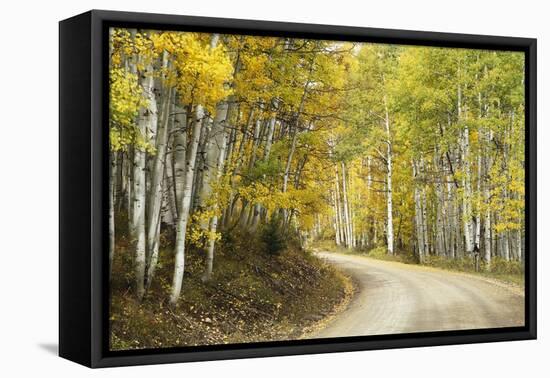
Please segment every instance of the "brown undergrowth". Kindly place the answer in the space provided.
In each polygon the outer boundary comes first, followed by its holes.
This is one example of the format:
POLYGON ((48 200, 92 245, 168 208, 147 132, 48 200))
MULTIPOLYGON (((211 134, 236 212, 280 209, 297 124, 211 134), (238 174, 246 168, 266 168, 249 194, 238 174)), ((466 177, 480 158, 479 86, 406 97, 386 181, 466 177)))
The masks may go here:
POLYGON ((350 296, 350 286, 349 279, 312 254, 290 243, 286 249, 275 255, 268 253, 260 240, 250 234, 235 234, 230 238, 225 238, 218 244, 212 280, 206 283, 201 280, 204 269, 204 252, 197 249, 190 249, 187 255, 182 294, 177 307, 171 308, 167 303, 173 267, 170 263, 173 250, 165 244, 161 250, 158 272, 148 293, 142 302, 137 301, 133 291, 132 256, 124 237, 118 241, 112 275, 110 323, 111 329, 111 350, 117 350, 242 343, 299 339, 312 327, 318 327, 322 321, 344 307, 350 296))

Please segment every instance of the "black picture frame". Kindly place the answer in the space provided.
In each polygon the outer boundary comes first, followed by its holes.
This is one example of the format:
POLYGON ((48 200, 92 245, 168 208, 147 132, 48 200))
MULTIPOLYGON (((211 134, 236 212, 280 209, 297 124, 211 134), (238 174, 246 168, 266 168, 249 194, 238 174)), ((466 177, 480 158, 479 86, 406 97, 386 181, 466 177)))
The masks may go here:
POLYGON ((59 23, 59 186, 59 352, 60 356, 89 367, 100 367, 304 354, 518 340, 535 339, 537 326, 536 305, 536 39, 335 26, 214 18, 92 10, 59 23), (526 59, 526 145, 526 190, 525 327, 353 337, 244 344, 123 351, 108 351, 108 277, 108 210, 108 125, 107 30, 111 26, 260 35, 283 35, 292 37, 418 45, 523 51, 526 59))

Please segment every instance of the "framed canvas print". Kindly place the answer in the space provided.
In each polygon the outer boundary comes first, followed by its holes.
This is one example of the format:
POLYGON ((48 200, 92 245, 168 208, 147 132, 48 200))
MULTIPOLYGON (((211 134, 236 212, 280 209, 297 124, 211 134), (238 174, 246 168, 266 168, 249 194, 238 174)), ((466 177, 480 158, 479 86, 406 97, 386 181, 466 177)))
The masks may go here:
POLYGON ((536 40, 532 39, 101 11, 92 11, 60 22, 60 356, 93 367, 97 367, 528 339, 536 338, 536 40))

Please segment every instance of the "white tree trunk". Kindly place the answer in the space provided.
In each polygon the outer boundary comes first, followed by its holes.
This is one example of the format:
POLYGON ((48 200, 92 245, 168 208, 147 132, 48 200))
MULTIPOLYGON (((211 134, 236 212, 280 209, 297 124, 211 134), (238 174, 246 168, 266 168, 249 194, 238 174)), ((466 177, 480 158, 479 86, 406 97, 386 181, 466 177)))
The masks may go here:
POLYGON ((448 231, 447 235, 448 252, 448 256, 452 258, 456 258, 456 228, 458 212, 456 210, 455 200, 457 200, 453 194, 454 193, 452 181, 453 177, 450 174, 447 179, 447 201, 448 207, 447 216, 448 220, 447 223, 448 231))
POLYGON ((420 190, 418 186, 419 172, 416 166, 415 162, 413 162, 413 172, 414 192, 415 214, 415 229, 416 239, 418 250, 418 254, 419 262, 422 263, 424 262, 425 250, 424 235, 422 226, 423 222, 422 217, 422 206, 420 190))
POLYGON ((437 197, 436 224, 436 255, 445 255, 445 234, 444 219, 445 215, 444 204, 443 191, 440 183, 436 184, 437 197))
POLYGON ((423 234, 424 248, 425 256, 428 256, 430 252, 430 244, 428 228, 427 219, 427 206, 426 189, 424 185, 423 186, 421 191, 422 209, 422 230, 423 234))
POLYGON ((170 298, 171 305, 176 305, 181 291, 185 266, 185 242, 187 225, 189 217, 192 192, 192 187, 194 179, 195 167, 201 129, 204 116, 204 112, 201 105, 196 105, 193 117, 193 128, 187 155, 186 163, 187 165, 183 190, 182 193, 179 214, 176 231, 175 258, 173 280, 170 298))
MULTIPOLYGON (((276 119, 275 115, 269 120, 266 138, 266 143, 264 151, 263 160, 265 162, 267 162, 269 158, 273 142, 273 138, 275 127, 276 119)), ((251 224, 251 231, 255 231, 259 223, 260 214, 263 207, 258 203, 254 207, 253 218, 251 224)), ((265 174, 263 177, 265 178, 265 174)))
MULTIPOLYGON (((284 172, 282 189, 282 193, 286 193, 288 188, 288 181, 289 179, 292 160, 295 152, 297 142, 298 130, 298 123, 296 122, 293 135, 291 144, 284 172)), ((287 209, 282 209, 283 219, 284 223, 286 224, 288 220, 287 218, 288 214, 287 209)))
MULTIPOLYGON (((174 228, 177 220, 177 204, 175 188, 175 171, 173 158, 174 154, 172 143, 168 142, 170 146, 165 160, 165 181, 164 185, 166 198, 167 207, 167 211, 163 217, 163 221, 174 228)), ((175 129, 175 124, 174 117, 172 117, 172 121, 170 127, 170 133, 173 133, 175 129)))
MULTIPOLYGON (((133 232, 132 239, 135 244, 135 268, 136 290, 138 299, 142 300, 145 291, 146 244, 145 214, 146 198, 146 153, 142 148, 134 147, 134 154, 133 183, 133 193, 132 228, 133 232)), ((142 138, 146 137, 148 129, 156 129, 157 119, 157 113, 156 100, 153 88, 152 66, 148 66, 142 80, 142 88, 147 101, 147 106, 141 109, 138 121, 138 129, 142 138)))
POLYGON ((344 162, 341 163, 342 171, 342 184, 343 202, 344 224, 346 236, 346 247, 350 249, 352 246, 352 239, 351 226, 349 209, 349 205, 347 189, 346 176, 346 170, 344 162))
POLYGON ((394 253, 394 239, 393 224, 392 181, 392 146, 391 137, 390 122, 387 101, 384 95, 385 115, 385 121, 384 119, 387 144, 387 154, 386 158, 387 168, 387 180, 386 184, 387 196, 387 249, 388 254, 393 255, 394 253))
MULTIPOLYGON (((214 180, 219 181, 223 174, 227 145, 227 133, 225 129, 225 124, 228 114, 228 102, 222 102, 217 105, 216 113, 211 133, 211 143, 207 153, 207 169, 213 172, 208 175, 208 181, 204 182, 202 195, 205 201, 212 195, 212 184, 214 180)), ((218 210, 217 201, 213 206, 214 214, 209 221, 208 229, 210 234, 208 243, 206 263, 206 269, 202 279, 207 282, 211 277, 213 266, 215 243, 215 233, 217 232, 218 220, 217 210, 218 210)))
POLYGON ((258 147, 259 149, 260 140, 261 124, 262 124, 260 119, 257 119, 255 125, 253 135, 253 142, 251 156, 250 156, 248 168, 249 170, 253 168, 256 162, 258 147))
MULTIPOLYGON (((195 170, 193 187, 192 192, 192 201, 191 210, 192 212, 199 208, 203 207, 205 200, 203 193, 203 187, 205 183, 209 183, 210 179, 210 172, 207 161, 207 152, 212 144, 211 137, 211 133, 213 122, 210 117, 205 117, 202 124, 200 137, 199 138, 199 145, 197 157, 195 164, 195 170)), ((201 224, 201 227, 205 229, 208 226, 205 224, 201 224)))
POLYGON ((523 260, 522 241, 522 236, 521 229, 519 229, 514 231, 515 237, 516 251, 516 255, 519 262, 522 262, 523 260))
POLYGON ((180 207, 182 200, 182 195, 185 183, 187 155, 187 128, 188 124, 187 113, 183 107, 176 105, 175 110, 174 128, 172 152, 173 156, 174 178, 174 190, 177 207, 176 205, 177 216, 179 219, 180 207))
MULTIPOLYGON (((217 231, 218 222, 217 207, 217 202, 214 206, 215 215, 211 218, 210 223, 210 235, 207 253, 206 264, 206 271, 203 278, 205 282, 206 281, 210 280, 212 274, 213 266, 215 243, 216 239, 215 234, 217 231)), ((227 142, 227 136, 225 131, 223 129, 223 135, 221 141, 220 149, 218 157, 217 168, 217 174, 216 176, 217 180, 220 180, 223 174, 227 142)))
POLYGON ((334 212, 334 220, 335 238, 335 242, 338 247, 341 244, 340 235, 339 213, 337 200, 335 190, 332 193, 333 206, 334 212))
MULTIPOLYGON (((484 258, 486 265, 486 269, 489 270, 491 269, 491 259, 492 255, 491 240, 492 231, 491 226, 491 213, 490 209, 486 209, 484 216, 484 258)), ((484 198, 487 204, 490 200, 490 192, 488 188, 488 183, 486 182, 484 192, 484 198)))
POLYGON ((286 192, 288 188, 288 184, 290 173, 291 165, 294 153, 295 153, 296 146, 298 133, 297 126, 294 130, 294 131, 290 148, 284 172, 283 181, 282 192, 284 193, 286 192))
POLYGON ((474 250, 477 254, 480 252, 481 234, 481 210, 480 212, 481 204, 481 191, 482 173, 483 175, 482 166, 482 155, 480 150, 478 157, 478 175, 477 184, 476 191, 477 189, 476 212, 475 218, 474 241, 474 250))
MULTIPOLYGON (((371 157, 369 154, 367 157, 367 204, 370 204, 370 200, 372 193, 371 194, 372 184, 372 178, 371 161, 371 157)), ((370 238, 371 232, 373 227, 369 227, 368 234, 370 238)), ((374 216, 372 220, 371 218, 370 224, 374 224, 374 216)), ((367 240, 367 246, 369 247, 370 240, 367 240)), ((373 238, 373 243, 374 241, 374 236, 373 238)))
POLYGON ((342 197, 340 191, 340 182, 338 170, 338 166, 335 164, 335 173, 336 193, 336 197, 337 211, 339 220, 340 230, 340 240, 342 245, 347 246, 348 241, 346 222, 342 204, 342 197))
POLYGON ((505 231, 500 234, 501 243, 502 256, 505 260, 506 261, 510 261, 510 257, 509 238, 509 232, 505 231))
POLYGON ((350 221, 350 225, 351 245, 352 248, 355 248, 357 244, 356 241, 356 237, 354 221, 354 213, 352 203, 352 201, 349 201, 349 207, 350 221))
POLYGON ((146 285, 146 289, 150 286, 153 279, 158 261, 159 245, 159 238, 162 200, 163 198, 166 154, 171 105, 171 97, 173 93, 173 89, 169 88, 165 92, 165 97, 162 101, 162 112, 160 125, 158 126, 156 140, 156 154, 153 162, 149 196, 148 209, 149 215, 147 229, 147 247, 149 258, 146 285))
POLYGON ((133 150, 134 150, 133 146, 129 146, 128 150, 126 154, 126 159, 124 159, 124 174, 123 174, 126 178, 126 204, 128 224, 128 232, 130 237, 134 234, 133 225, 133 213, 132 215, 133 207, 133 150))
POLYGON ((109 194, 109 279, 111 276, 112 268, 115 249, 115 206, 116 198, 115 185, 116 173, 117 161, 116 159, 117 155, 117 151, 110 153, 110 171, 109 194))
MULTIPOLYGON (((465 244, 465 251, 468 256, 474 251, 474 241, 472 216, 471 201, 472 196, 471 179, 470 159, 469 138, 469 128, 467 122, 464 122, 463 127, 464 127, 461 142, 463 170, 463 190, 462 207, 463 229, 465 244)), ((457 87, 457 104, 458 118, 459 124, 462 120, 462 90, 460 84, 457 87)))
POLYGON ((340 184, 339 179, 338 168, 335 164, 335 176, 336 194, 336 198, 337 214, 339 221, 340 241, 342 245, 346 246, 346 231, 344 218, 342 208, 343 210, 342 203, 342 199, 340 191, 340 184))

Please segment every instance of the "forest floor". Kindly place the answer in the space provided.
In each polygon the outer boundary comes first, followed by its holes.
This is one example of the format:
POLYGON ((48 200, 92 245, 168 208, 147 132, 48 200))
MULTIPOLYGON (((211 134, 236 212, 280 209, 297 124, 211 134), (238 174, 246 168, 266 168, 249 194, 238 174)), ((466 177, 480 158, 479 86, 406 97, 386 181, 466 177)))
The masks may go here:
POLYGON ((166 247, 161 249, 159 267, 154 281, 147 295, 141 303, 137 301, 132 289, 133 276, 131 266, 132 256, 123 239, 118 243, 112 272, 110 321, 111 331, 111 350, 118 350, 243 343, 299 339, 315 331, 347 306, 354 291, 351 280, 337 269, 311 253, 292 245, 277 254, 270 254, 250 235, 238 235, 220 242, 216 253, 212 280, 206 283, 201 280, 204 269, 204 251, 190 249, 188 254, 181 298, 176 308, 171 308, 167 302, 173 266, 169 263, 172 250, 166 247))
MULTIPOLYGON (((520 263, 512 261, 508 262, 494 257, 491 269, 488 272, 482 265, 478 271, 476 271, 472 258, 450 259, 438 256, 429 256, 422 265, 446 270, 471 274, 491 280, 501 281, 510 285, 523 289, 525 284, 525 276, 523 268, 520 263)), ((320 241, 314 243, 309 249, 313 251, 320 250, 368 257, 379 260, 399 262, 406 264, 419 265, 417 259, 412 253, 408 253, 404 251, 398 251, 393 255, 388 255, 385 248, 380 247, 369 250, 349 249, 340 246, 336 246, 333 241, 320 241)))

